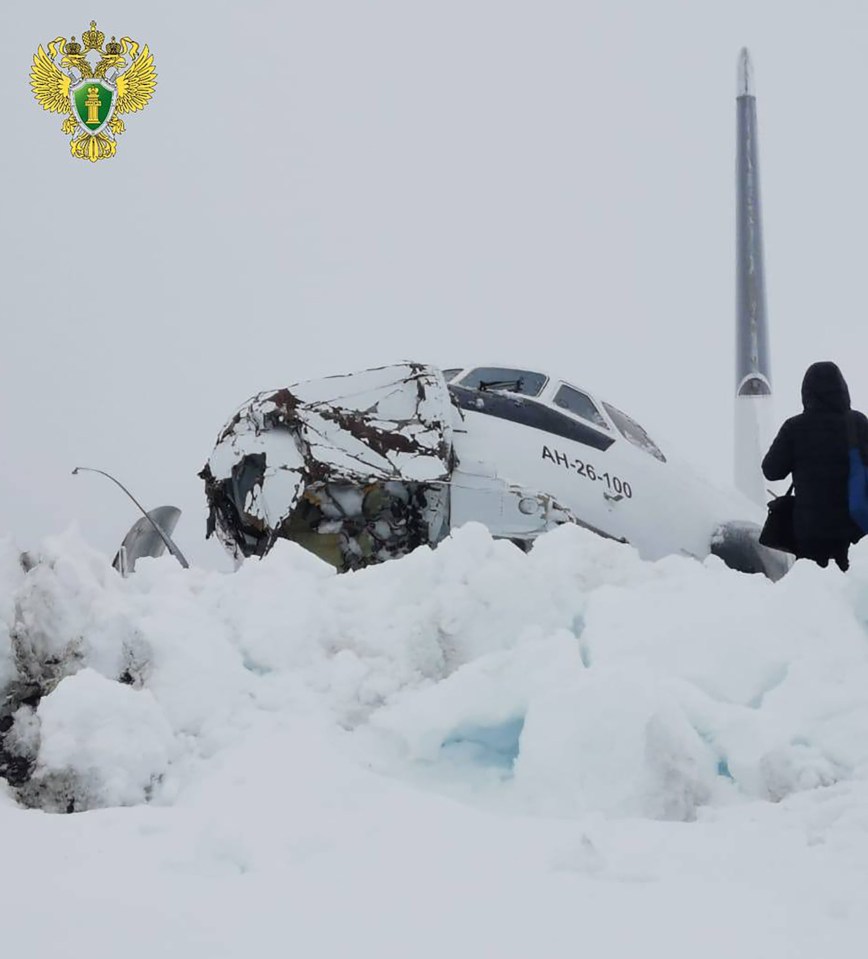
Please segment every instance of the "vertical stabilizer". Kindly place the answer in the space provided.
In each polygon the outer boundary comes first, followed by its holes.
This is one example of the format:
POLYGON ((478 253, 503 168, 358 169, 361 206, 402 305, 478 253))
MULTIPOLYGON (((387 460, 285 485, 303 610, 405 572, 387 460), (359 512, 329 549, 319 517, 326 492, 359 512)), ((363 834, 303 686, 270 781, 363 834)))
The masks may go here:
POLYGON ((736 279, 736 329, 735 485, 747 496, 762 506, 766 502, 765 487, 760 467, 761 460, 771 439, 772 411, 771 379, 767 324, 757 132, 757 116, 752 62, 747 48, 739 54, 737 98, 736 220, 737 224, 736 279))

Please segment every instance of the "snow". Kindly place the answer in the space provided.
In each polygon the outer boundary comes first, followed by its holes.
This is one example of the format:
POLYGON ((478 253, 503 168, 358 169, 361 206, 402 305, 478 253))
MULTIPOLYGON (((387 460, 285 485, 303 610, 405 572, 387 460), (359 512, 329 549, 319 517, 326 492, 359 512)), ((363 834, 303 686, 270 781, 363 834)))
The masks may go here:
POLYGON ((179 567, 170 557, 142 561, 125 581, 74 532, 45 541, 26 573, 11 542, 0 543, 0 682, 37 684, 44 693, 36 705, 19 706, 4 747, 35 762, 30 782, 0 788, 5 946, 10 954, 108 956, 237 957, 282 951, 309 956, 529 956, 803 957, 863 955, 868 919, 868 545, 855 547, 848 575, 799 562, 780 583, 734 573, 715 558, 641 561, 633 550, 569 525, 542 536, 528 555, 470 523, 434 550, 423 548, 400 560, 343 575, 287 541, 231 574, 179 567))
POLYGON ((36 711, 39 740, 37 769, 30 784, 39 793, 53 796, 45 805, 55 809, 54 795, 61 793, 65 801, 57 811, 64 811, 70 798, 75 800, 75 809, 80 810, 94 806, 133 805, 147 800, 152 789, 166 773, 174 746, 173 731, 150 690, 136 690, 108 679, 89 667, 63 679, 40 703, 36 711))

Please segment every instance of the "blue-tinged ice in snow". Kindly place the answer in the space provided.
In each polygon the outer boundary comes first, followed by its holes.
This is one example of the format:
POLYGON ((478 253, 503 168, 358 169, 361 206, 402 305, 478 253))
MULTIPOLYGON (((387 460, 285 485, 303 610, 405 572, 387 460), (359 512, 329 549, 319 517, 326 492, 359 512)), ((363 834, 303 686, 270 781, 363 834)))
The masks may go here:
POLYGON ((480 725, 468 725, 457 728, 443 743, 440 750, 451 758, 460 758, 482 766, 508 769, 512 768, 519 753, 520 736, 524 727, 524 717, 520 716, 497 725, 486 726, 480 725))

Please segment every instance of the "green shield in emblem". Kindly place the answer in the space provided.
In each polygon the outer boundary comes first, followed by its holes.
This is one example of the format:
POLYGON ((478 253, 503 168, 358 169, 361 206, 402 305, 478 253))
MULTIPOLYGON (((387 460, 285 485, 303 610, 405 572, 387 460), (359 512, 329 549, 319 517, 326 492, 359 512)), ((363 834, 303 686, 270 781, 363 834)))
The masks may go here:
POLYGON ((102 79, 97 78, 83 79, 70 90, 70 99, 75 117, 84 130, 94 135, 98 134, 105 126, 113 113, 116 94, 115 88, 102 79))

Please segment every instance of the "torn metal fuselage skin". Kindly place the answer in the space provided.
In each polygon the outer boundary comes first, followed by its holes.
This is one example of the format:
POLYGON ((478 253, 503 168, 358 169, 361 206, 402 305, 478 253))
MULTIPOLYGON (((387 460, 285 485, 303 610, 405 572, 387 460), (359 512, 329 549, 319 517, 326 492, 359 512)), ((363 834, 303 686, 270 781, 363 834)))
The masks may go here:
POLYGON ((548 528, 575 519, 548 496, 517 487, 479 471, 462 472, 453 447, 453 427, 462 418, 439 368, 408 363, 327 378, 259 394, 243 405, 225 426, 202 473, 209 506, 208 535, 215 533, 236 560, 265 555, 279 538, 295 541, 341 570, 351 570, 406 554, 418 546, 436 544, 450 532, 453 516, 471 511, 495 533, 525 544, 548 528))

